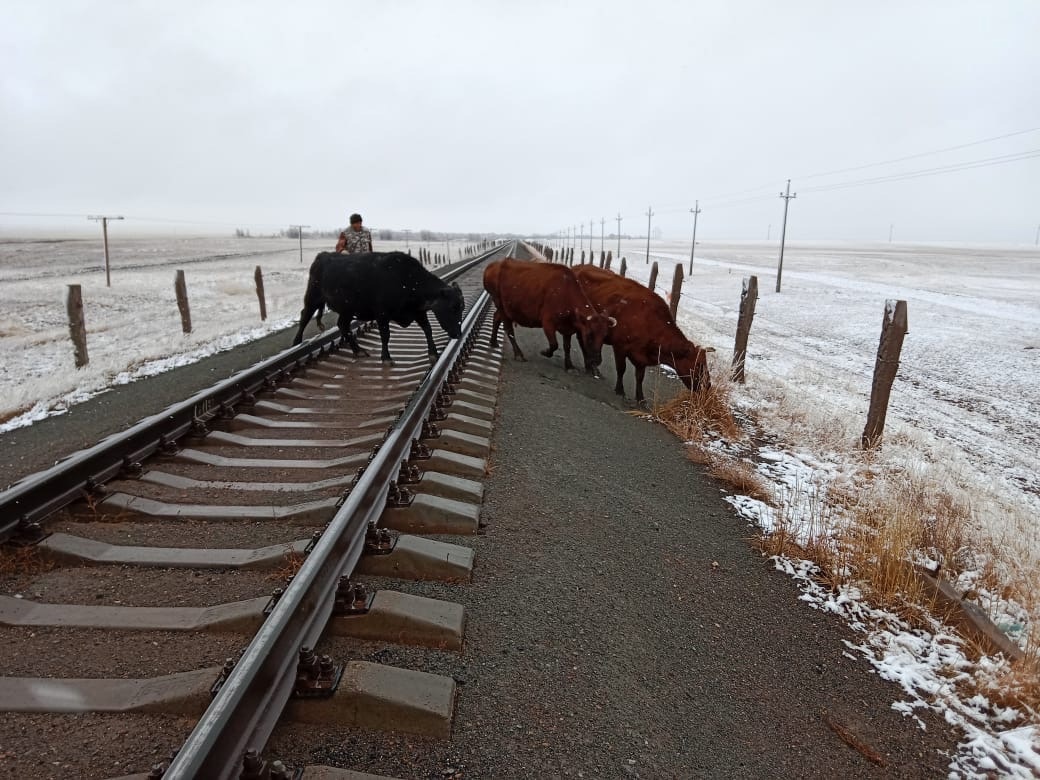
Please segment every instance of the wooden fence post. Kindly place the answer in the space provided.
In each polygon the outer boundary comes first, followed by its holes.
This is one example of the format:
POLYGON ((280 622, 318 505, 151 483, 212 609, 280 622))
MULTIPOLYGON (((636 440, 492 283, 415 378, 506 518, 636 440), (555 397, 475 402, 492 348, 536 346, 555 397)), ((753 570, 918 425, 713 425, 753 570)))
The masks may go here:
POLYGON ((254 276, 260 311, 260 317, 262 321, 266 321, 267 315, 264 285, 261 267, 258 264, 255 269, 254 276))
POLYGON ((584 265, 585 263, 585 250, 583 249, 581 250, 580 261, 579 265, 584 265))
POLYGON ((619 275, 622 277, 626 277, 627 268, 626 259, 625 257, 622 257, 620 262, 619 275))
POLYGON ((657 277, 659 272, 657 260, 656 262, 655 260, 651 268, 650 275, 648 281, 648 287, 651 291, 655 291, 657 277))
POLYGON ((605 252, 601 249, 599 265, 601 269, 605 267, 606 260, 606 256, 605 252))
POLYGON ((682 291, 683 273, 682 264, 676 264, 674 273, 669 306, 673 322, 677 322, 677 310, 682 291))
POLYGON ((757 276, 751 276, 744 279, 742 289, 737 328, 732 363, 732 379, 739 383, 745 383, 745 369, 747 342, 755 311, 755 307, 758 296, 758 283, 757 276))
POLYGON ((613 256, 612 255, 612 250, 607 252, 606 262, 604 266, 606 270, 611 270, 613 256))
POLYGON ((178 308, 180 313, 183 333, 188 334, 192 331, 190 310, 186 288, 185 275, 183 270, 177 270, 175 278, 175 290, 178 308))
POLYGON ((905 335, 908 331, 907 305, 905 300, 896 300, 890 299, 886 302, 872 385, 870 401, 866 425, 861 438, 861 446, 865 449, 880 448, 892 385, 898 369, 902 343, 905 335))
POLYGON ((73 343, 75 366, 80 368, 89 364, 89 359, 87 347, 85 323, 81 289, 81 285, 71 283, 68 287, 67 302, 67 311, 70 336, 73 343))

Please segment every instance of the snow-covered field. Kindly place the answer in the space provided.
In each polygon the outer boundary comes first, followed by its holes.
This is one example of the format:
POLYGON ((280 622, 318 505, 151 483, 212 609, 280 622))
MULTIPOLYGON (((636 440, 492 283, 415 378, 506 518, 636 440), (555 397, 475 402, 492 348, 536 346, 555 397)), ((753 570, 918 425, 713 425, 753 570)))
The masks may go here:
MULTIPOLYGON (((735 402, 751 410, 774 443, 759 453, 761 474, 776 486, 782 514, 811 523, 820 492, 863 464, 855 451, 864 424, 885 301, 899 297, 908 301, 909 326, 877 467, 922 475, 971 502, 974 539, 1001 553, 1008 578, 1040 580, 1040 433, 1040 250, 1030 247, 790 243, 785 254, 782 293, 774 293, 777 242, 702 243, 683 289, 679 322, 693 340, 715 348, 714 372, 728 371, 743 276, 758 274, 760 295, 749 342, 746 386, 734 391, 735 402)), ((277 239, 119 239, 112 242, 112 287, 106 289, 100 241, 20 242, 0 239, 0 430, 30 423, 114 384, 174 367, 290 324, 298 314, 310 258, 331 242, 305 240, 302 265, 296 241, 277 239), (82 284, 91 363, 75 370, 65 311, 66 284, 82 284), (174 270, 185 269, 194 333, 182 335, 173 289, 174 270), (263 268, 269 320, 261 324, 252 278, 257 264, 263 268)), ((948 631, 900 628, 894 615, 885 628, 855 591, 827 592, 812 583, 804 563, 782 561, 804 584, 806 602, 840 614, 865 634, 862 644, 849 649, 870 659, 881 674, 902 684, 908 700, 894 705, 911 715, 920 706, 936 707, 970 735, 950 764, 953 776, 1040 776, 1040 737, 1035 725, 1020 726, 1021 718, 988 700, 959 700, 957 675, 981 668, 948 631)), ((1025 606, 996 599, 988 605, 1001 626, 1023 641, 1040 606, 1040 600, 1025 606)), ((652 242, 651 256, 661 264, 657 290, 668 294, 675 262, 688 263, 689 243, 652 242)), ((648 279, 644 241, 622 242, 631 278, 648 279)), ((761 503, 734 497, 735 507, 752 522, 769 525, 772 511, 761 503)), ((984 659, 982 666, 997 676, 1004 668, 1000 660, 984 659)))
MULTIPOLYGON (((775 489, 777 509, 744 496, 730 501, 746 519, 769 530, 782 514, 797 538, 819 530, 822 498, 831 486, 852 479, 865 460, 855 449, 864 425, 886 299, 906 299, 910 325, 891 399, 883 449, 872 464, 874 469, 951 492, 971 507, 971 527, 966 529, 965 552, 977 550, 980 570, 987 562, 1022 593, 1040 592, 1040 586, 1040 433, 1040 249, 1025 247, 791 243, 785 252, 782 293, 775 293, 777 242, 699 243, 692 276, 684 282, 678 322, 694 341, 716 347, 715 374, 729 370, 743 277, 758 275, 759 296, 748 348, 746 387, 734 389, 734 402, 752 411, 772 443, 758 450, 759 472, 775 489)), ((844 586, 833 594, 809 577, 811 563, 779 559, 777 564, 801 581, 808 604, 840 615, 864 636, 862 643, 848 648, 868 658, 883 677, 901 684, 907 699, 893 705, 910 716, 916 707, 933 707, 969 735, 950 764, 952 777, 1040 777, 1040 736, 1036 713, 1018 712, 980 695, 961 697, 967 680, 1000 680, 1009 668, 1001 658, 974 660, 962 641, 937 622, 925 631, 872 608, 856 587, 844 586)), ((974 586, 977 572, 969 566, 958 585, 974 589, 999 626, 1024 645, 1040 604, 1008 601, 974 586)), ((653 242, 650 261, 659 261, 658 293, 668 296, 676 261, 688 268, 690 244, 653 242)), ((645 282, 649 275, 644 242, 622 242, 629 277, 645 282)))
MULTIPOLYGON (((0 431, 32 423, 110 386, 191 362, 289 325, 300 311, 309 264, 316 252, 333 249, 335 239, 304 240, 302 264, 297 240, 257 238, 248 239, 188 238, 151 239, 112 237, 110 247, 112 287, 106 287, 101 240, 25 241, 0 239, 0 431), (89 366, 76 370, 69 336, 65 301, 69 284, 81 284, 88 340, 89 366), (183 335, 174 292, 174 276, 177 269, 185 270, 193 330, 183 335), (267 306, 267 321, 261 323, 254 279, 256 265, 262 268, 267 306)), ((377 242, 380 252, 404 248, 403 242, 377 242)), ((443 243, 429 247, 434 252, 445 252, 443 243)), ((453 255, 463 245, 453 241, 453 255)), ((423 244, 411 242, 412 251, 423 244)))

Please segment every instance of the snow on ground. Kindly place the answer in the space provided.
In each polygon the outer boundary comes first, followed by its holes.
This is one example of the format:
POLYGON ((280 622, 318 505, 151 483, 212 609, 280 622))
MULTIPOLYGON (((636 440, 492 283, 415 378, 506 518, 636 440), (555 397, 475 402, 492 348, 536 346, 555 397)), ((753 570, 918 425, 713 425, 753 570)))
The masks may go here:
MULTIPOLYGON (((286 327, 298 316, 310 262, 317 251, 330 250, 336 241, 303 239, 303 262, 296 239, 239 239, 197 238, 145 239, 110 236, 111 287, 106 287, 102 243, 98 240, 53 241, 0 239, 0 432, 25 425, 65 409, 107 388, 182 365, 286 327), (90 364, 76 370, 69 336, 65 301, 69 284, 81 284, 90 364), (174 292, 175 270, 185 270, 193 330, 183 335, 174 292), (261 323, 254 279, 254 268, 262 268, 268 319, 261 323)), ((376 242, 380 252, 405 248, 402 242, 376 242)), ((444 244, 430 245, 431 252, 445 252, 444 244)), ((453 254, 463 244, 453 242, 453 254)))
MULTIPOLYGON (((890 404, 879 467, 926 473, 936 484, 970 497, 977 525, 975 537, 1004 552, 1007 575, 1036 579, 1040 560, 1040 471, 1038 467, 1040 403, 1040 251, 1034 248, 882 244, 789 243, 785 251, 782 292, 775 293, 777 243, 699 243, 692 274, 684 280, 678 324, 696 342, 717 348, 714 371, 725 371, 730 363, 743 277, 758 275, 759 295, 748 347, 746 386, 733 391, 736 404, 752 410, 767 436, 786 443, 788 449, 762 448, 757 454, 758 472, 775 487, 776 509, 743 495, 728 498, 740 514, 769 532, 781 520, 797 540, 819 535, 830 511, 824 498, 829 487, 856 470, 854 451, 865 421, 882 319, 887 299, 907 300, 909 327, 890 404)), ((917 707, 934 707, 968 734, 949 767, 952 777, 1040 776, 1040 734, 1034 713, 1017 713, 978 696, 962 701, 957 680, 970 673, 993 680, 1008 669, 1002 657, 970 662, 960 640, 937 623, 930 632, 910 628, 897 617, 869 607, 853 587, 831 593, 815 583, 811 562, 777 559, 777 565, 799 580, 807 603, 840 615, 865 638, 853 650, 867 657, 881 675, 901 685, 908 699, 893 705, 910 716, 917 707)), ((689 270, 689 245, 652 243, 650 256, 661 267, 655 289, 667 298, 677 261, 689 270)), ((994 598, 985 604, 1000 626, 1021 642, 1026 638, 1028 617, 1021 606, 994 598)), ((649 272, 644 241, 622 242, 629 277, 647 283, 649 272)))
MULTIPOLYGON (((737 495, 730 499, 740 513, 768 529, 780 511, 799 534, 808 534, 818 521, 827 487, 850 471, 847 455, 862 433, 885 301, 897 298, 908 300, 909 328, 889 412, 882 458, 891 467, 928 470, 972 497, 980 533, 999 545, 1035 578, 1040 554, 1040 475, 1036 458, 1040 447, 1040 251, 1033 248, 884 244, 789 243, 784 259, 783 292, 775 294, 776 242, 703 243, 683 288, 679 324, 696 342, 716 347, 715 371, 725 370, 730 360, 743 276, 758 274, 760 296, 749 342, 746 386, 733 394, 780 441, 800 443, 797 448, 761 450, 758 470, 778 488, 779 510, 737 495)), ((305 240, 301 264, 297 242, 283 239, 112 239, 112 288, 106 288, 100 241, 0 241, 0 431, 54 414, 109 387, 193 361, 288 325, 298 314, 310 258, 331 242, 305 240), (65 314, 66 284, 82 284, 91 364, 75 370, 65 314), (182 335, 173 290, 174 270, 185 269, 195 331, 182 335), (252 273, 261 265, 267 294, 268 321, 260 323, 252 273)), ((901 684, 908 699, 893 706, 910 715, 920 706, 937 707, 969 734, 950 767, 952 777, 1040 775, 1040 736, 1035 726, 1008 727, 1011 712, 983 699, 958 700, 955 683, 968 665, 958 639, 938 626, 931 632, 908 629, 897 617, 870 609, 853 589, 827 593, 813 581, 809 562, 777 561, 801 582, 806 602, 842 615, 865 639, 849 649, 866 656, 882 675, 901 684)), ((651 254, 661 265, 657 291, 668 294, 675 262, 688 263, 689 244, 653 242, 651 254)), ((644 242, 622 242, 631 277, 645 282, 649 273, 644 242)), ((1012 634, 1028 620, 1021 608, 994 600, 986 606, 1005 613, 1012 634)), ((1005 662, 987 658, 981 671, 996 676, 1005 662)))

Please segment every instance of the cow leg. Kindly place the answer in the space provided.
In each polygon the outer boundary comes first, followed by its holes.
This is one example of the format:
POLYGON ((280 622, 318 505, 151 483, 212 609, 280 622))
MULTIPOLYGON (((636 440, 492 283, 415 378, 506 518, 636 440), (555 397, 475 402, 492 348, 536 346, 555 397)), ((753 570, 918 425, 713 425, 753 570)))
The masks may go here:
POLYGON ((369 352, 360 346, 350 327, 352 317, 349 315, 340 314, 337 321, 337 325, 341 334, 345 339, 350 347, 355 357, 360 358, 369 356, 369 352))
POLYGON ((546 357, 551 358, 559 347, 555 327, 551 325, 543 325, 543 329, 548 342, 548 346, 546 350, 541 351, 541 354, 546 357))
POLYGON ((637 404, 643 407, 647 406, 643 391, 643 383, 645 375, 646 367, 642 365, 636 364, 635 366, 636 388, 636 400, 637 404))
POLYGON ((325 327, 322 320, 322 316, 326 307, 323 300, 317 310, 315 317, 315 321, 317 326, 320 331, 324 331, 325 327))
POLYGON ((516 340, 513 322, 504 319, 504 325, 507 336, 513 348, 514 354, 514 359, 521 361, 526 361, 526 358, 522 352, 516 340))
MULTIPOLYGON (((392 358, 389 351, 388 347, 390 335, 390 327, 389 320, 379 320, 377 321, 381 342, 381 360, 384 362, 392 362, 392 358)), ((427 321, 427 328, 429 326, 427 321)))
POLYGON ((615 393, 620 396, 624 397, 624 388, 623 379, 626 368, 626 360, 624 356, 618 348, 613 348, 617 376, 615 388, 615 393))
POLYGON ((496 308, 493 318, 493 324, 490 345, 493 349, 499 347, 498 335, 499 329, 502 323, 502 317, 500 311, 496 308))
POLYGON ((301 311, 298 329, 292 342, 293 346, 299 345, 302 341, 304 332, 306 327, 315 311, 306 304, 301 311))
POLYGON ((568 333, 563 333, 564 367, 566 371, 574 370, 574 366, 571 360, 571 348, 572 334, 568 333))
POLYGON ((428 355, 432 358, 436 358, 438 354, 437 348, 433 338, 431 326, 428 317, 428 312, 424 311, 417 317, 416 321, 426 338, 428 349, 428 355))

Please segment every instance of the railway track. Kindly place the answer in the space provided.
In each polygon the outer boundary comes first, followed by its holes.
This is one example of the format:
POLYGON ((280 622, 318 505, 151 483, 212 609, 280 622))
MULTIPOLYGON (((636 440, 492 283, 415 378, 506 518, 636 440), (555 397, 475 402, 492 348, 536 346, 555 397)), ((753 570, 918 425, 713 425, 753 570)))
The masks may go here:
MULTIPOLYGON (((487 346, 489 301, 481 288, 482 265, 513 248, 506 244, 445 275, 460 281, 468 306, 460 340, 438 339, 441 355, 432 368, 419 329, 395 330, 393 366, 341 352, 338 333, 326 333, 219 384, 0 493, 0 539, 25 550, 23 559, 35 571, 11 576, 0 601, 0 641, 5 649, 0 691, 0 759, 14 760, 21 777, 277 778, 338 776, 325 769, 286 768, 263 757, 264 746, 279 721, 338 723, 448 737, 456 689, 450 678, 321 654, 323 636, 389 641, 456 651, 462 647, 465 616, 461 605, 365 587, 365 577, 466 581, 473 567, 472 550, 426 536, 477 534, 500 354, 487 346), (35 761, 21 755, 41 734, 46 746, 35 761)), ((374 354, 379 334, 362 329, 358 339, 374 354)))

